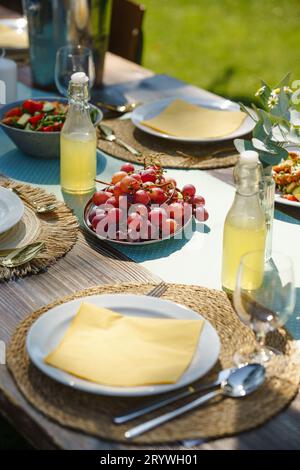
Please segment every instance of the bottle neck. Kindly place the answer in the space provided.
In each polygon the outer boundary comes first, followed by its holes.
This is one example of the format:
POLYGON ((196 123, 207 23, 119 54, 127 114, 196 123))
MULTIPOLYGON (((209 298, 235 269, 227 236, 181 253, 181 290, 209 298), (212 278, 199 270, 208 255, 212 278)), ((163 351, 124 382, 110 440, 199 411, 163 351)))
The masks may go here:
POLYGON ((84 109, 88 108, 89 92, 89 88, 87 83, 73 83, 71 80, 68 91, 69 103, 72 107, 72 105, 76 105, 81 107, 84 109))
POLYGON ((254 164, 240 164, 236 170, 235 174, 236 188, 237 195, 248 197, 253 196, 258 194, 259 190, 259 183, 262 175, 262 171, 261 166, 258 162, 254 164))

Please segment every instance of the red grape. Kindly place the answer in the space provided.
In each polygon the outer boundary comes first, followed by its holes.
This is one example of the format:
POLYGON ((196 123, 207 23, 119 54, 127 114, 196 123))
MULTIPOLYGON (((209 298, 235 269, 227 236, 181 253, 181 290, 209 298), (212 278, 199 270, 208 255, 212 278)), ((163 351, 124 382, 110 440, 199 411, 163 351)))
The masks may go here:
POLYGON ((88 218, 88 219, 91 224, 93 219, 96 215, 96 210, 94 209, 89 213, 88 218))
POLYGON ((179 199, 179 194, 177 190, 176 190, 172 192, 171 193, 171 197, 172 195, 171 201, 173 202, 177 202, 179 199))
POLYGON ((112 193, 111 193, 107 191, 99 191, 95 192, 92 199, 94 204, 98 206, 104 204, 107 200, 108 198, 112 196, 112 193))
POLYGON ((163 204, 168 199, 168 195, 166 194, 162 188, 157 187, 153 187, 150 191, 150 197, 152 202, 161 205, 159 204, 163 204))
POLYGON ((159 165, 152 164, 152 165, 147 166, 146 170, 151 169, 151 170, 155 170, 156 172, 161 171, 161 168, 163 168, 159 165))
POLYGON ((107 216, 107 220, 109 224, 116 224, 121 221, 124 217, 124 213, 121 209, 117 208, 113 208, 108 212, 107 216))
POLYGON ((117 207, 118 207, 118 201, 115 196, 110 196, 112 197, 108 198, 105 204, 104 208, 107 210, 111 209, 110 208, 110 206, 117 207))
POLYGON ((106 216, 105 212, 103 215, 97 215, 93 218, 92 222, 92 226, 95 231, 96 229, 96 228, 99 222, 105 218, 106 216))
POLYGON ((183 217, 184 211, 184 209, 183 204, 182 204, 178 202, 174 202, 167 206, 167 211, 169 218, 181 221, 183 217))
POLYGON ((154 224, 156 226, 161 226, 162 222, 167 218, 167 214, 164 208, 153 208, 149 213, 148 217, 149 217, 150 222, 154 224))
POLYGON ((149 193, 142 189, 139 190, 138 189, 134 195, 133 202, 136 204, 142 204, 146 205, 150 203, 150 198, 149 193))
POLYGON ((106 218, 104 218, 98 222, 96 228, 96 233, 99 235, 106 237, 106 236, 108 229, 109 226, 107 221, 106 218))
POLYGON ((159 231, 158 227, 153 224, 148 220, 144 221, 141 227, 140 232, 141 238, 144 240, 158 239, 159 237, 159 231))
POLYGON ((198 221, 203 222, 207 220, 209 216, 207 210, 203 207, 205 206, 197 206, 195 210, 195 217, 198 221))
POLYGON ((167 182, 169 186, 172 187, 176 188, 177 187, 177 183, 173 177, 165 175, 167 176, 164 176, 165 182, 166 184, 167 182))
POLYGON ((114 195, 117 200, 122 193, 123 193, 121 189, 120 184, 121 184, 119 180, 118 184, 117 182, 113 188, 113 195, 114 195))
POLYGON ((112 184, 115 184, 122 180, 124 177, 128 176, 127 172, 123 171, 119 171, 115 173, 114 173, 111 180, 112 184))
POLYGON ((167 219, 163 221, 162 226, 162 232, 163 236, 167 236, 172 234, 176 231, 177 227, 178 226, 176 221, 173 219, 167 219))
POLYGON ((128 227, 137 231, 139 231, 143 222, 143 219, 141 215, 135 212, 136 213, 129 214, 128 218, 127 219, 128 227))
POLYGON ((192 214, 192 207, 189 203, 185 202, 181 205, 183 205, 184 213, 183 222, 185 223, 191 218, 192 214))
POLYGON ((153 169, 147 169, 143 171, 142 171, 141 175, 141 179, 143 183, 148 182, 150 182, 154 183, 156 181, 157 175, 156 171, 153 169))
POLYGON ((122 179, 120 185, 121 190, 125 193, 130 193, 139 189, 140 185, 140 184, 136 179, 131 176, 128 175, 122 179))
POLYGON ((193 205, 205 205, 205 200, 202 196, 198 195, 196 195, 192 197, 190 201, 193 205))
POLYGON ((183 187, 181 192, 184 198, 191 198, 195 195, 196 191, 196 190, 195 186, 191 184, 188 184, 183 187))
POLYGON ((126 163, 121 166, 120 170, 125 172, 128 173, 133 173, 135 170, 134 166, 130 163, 126 163))
POLYGON ((142 182, 141 175, 137 173, 133 173, 132 175, 131 173, 131 177, 135 179, 141 183, 142 182))
POLYGON ((130 207, 129 212, 129 214, 131 214, 135 212, 142 216, 144 218, 148 218, 148 209, 145 205, 141 204, 134 204, 130 207))

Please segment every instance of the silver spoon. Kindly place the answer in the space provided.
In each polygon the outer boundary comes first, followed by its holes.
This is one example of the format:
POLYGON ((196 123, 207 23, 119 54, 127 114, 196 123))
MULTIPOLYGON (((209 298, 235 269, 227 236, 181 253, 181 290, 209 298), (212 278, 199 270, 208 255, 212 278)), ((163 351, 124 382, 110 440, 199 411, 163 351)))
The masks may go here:
POLYGON ((199 384, 187 387, 178 391, 171 396, 163 397, 150 401, 138 407, 134 408, 127 412, 122 415, 117 416, 112 419, 115 424, 123 424, 153 411, 175 402, 181 399, 186 398, 204 391, 215 388, 216 386, 220 386, 229 376, 234 369, 229 368, 220 371, 214 381, 209 383, 199 384))
POLYGON ((10 190, 14 192, 22 199, 30 205, 37 213, 41 214, 50 212, 54 211, 57 207, 56 204, 52 203, 44 204, 39 204, 27 197, 22 193, 18 190, 15 188, 9 188, 10 190))
POLYGON ((98 102, 97 105, 98 106, 109 110, 115 112, 122 114, 133 111, 140 103, 139 102, 135 102, 127 103, 120 105, 116 105, 102 102, 98 102))
POLYGON ((265 368, 259 364, 249 364, 234 370, 227 379, 222 382, 220 388, 196 399, 176 409, 136 426, 125 432, 125 436, 127 439, 131 439, 140 435, 162 424, 170 421, 177 417, 202 405, 216 396, 221 395, 236 398, 244 397, 258 389, 263 383, 265 379, 265 368))

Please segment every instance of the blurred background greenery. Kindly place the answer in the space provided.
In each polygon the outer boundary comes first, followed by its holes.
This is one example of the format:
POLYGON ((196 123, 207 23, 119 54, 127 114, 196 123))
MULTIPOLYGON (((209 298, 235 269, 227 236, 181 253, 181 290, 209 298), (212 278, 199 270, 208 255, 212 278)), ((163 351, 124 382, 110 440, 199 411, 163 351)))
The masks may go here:
POLYGON ((300 78, 300 30, 299 26, 300 10, 300 0, 140 0, 146 7, 144 27, 144 36, 143 65, 159 73, 165 73, 232 99, 250 103, 261 78, 275 85, 290 70, 294 79, 300 78))

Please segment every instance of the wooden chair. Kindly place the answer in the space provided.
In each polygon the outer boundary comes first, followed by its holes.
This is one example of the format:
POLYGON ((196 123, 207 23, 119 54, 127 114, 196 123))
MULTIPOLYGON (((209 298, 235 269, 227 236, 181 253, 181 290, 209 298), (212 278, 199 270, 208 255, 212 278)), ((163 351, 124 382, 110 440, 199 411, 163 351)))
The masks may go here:
POLYGON ((5 7, 9 9, 19 13, 20 14, 22 14, 23 11, 22 6, 22 0, 1 0, 1 6, 5 7))
POLYGON ((142 24, 145 11, 145 7, 130 0, 113 0, 110 36, 108 50, 124 58, 137 63, 141 63, 142 53, 143 39, 142 24))

